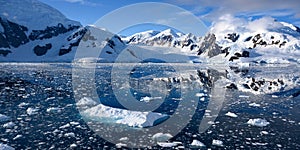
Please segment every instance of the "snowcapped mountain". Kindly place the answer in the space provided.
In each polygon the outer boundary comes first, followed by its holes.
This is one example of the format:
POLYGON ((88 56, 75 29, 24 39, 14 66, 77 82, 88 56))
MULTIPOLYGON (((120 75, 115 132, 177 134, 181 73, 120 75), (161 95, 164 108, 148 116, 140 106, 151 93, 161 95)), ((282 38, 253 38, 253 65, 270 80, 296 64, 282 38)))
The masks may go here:
POLYGON ((197 37, 190 33, 189 34, 177 33, 170 29, 165 30, 160 32, 152 30, 134 34, 134 35, 127 37, 121 39, 129 44, 153 46, 156 47, 169 47, 181 49, 181 53, 188 55, 193 55, 198 57, 211 58, 206 61, 215 63, 220 62, 226 62, 230 64, 241 63, 299 63, 300 61, 300 29, 292 24, 277 21, 272 18, 263 18, 252 21, 246 21, 231 17, 224 17, 224 18, 216 22, 212 27, 209 33, 204 37, 197 37))
POLYGON ((82 36, 86 31, 86 29, 82 28, 80 23, 68 19, 58 11, 51 7, 36 0, 18 0, 8 1, 0 0, 0 61, 17 61, 24 62, 56 61, 62 61, 70 59, 70 56, 62 56, 71 51, 73 47, 77 46, 82 36))
MULTIPOLYGON (((168 29, 163 31, 153 31, 153 30, 137 33, 131 36, 121 38, 117 35, 112 36, 112 39, 105 40, 107 45, 105 50, 99 59, 106 60, 105 62, 112 62, 126 46, 138 45, 145 51, 151 49, 146 53, 152 53, 157 56, 166 55, 179 57, 184 56, 191 58, 191 62, 240 64, 251 63, 300 63, 300 28, 288 23, 276 21, 272 18, 263 18, 251 21, 234 18, 231 16, 225 16, 214 23, 209 33, 203 37, 197 37, 190 33, 185 34, 176 32, 172 29, 168 29)), ((51 7, 36 0, 18 0, 8 1, 0 0, 0 61, 5 62, 13 61, 22 62, 71 62, 74 58, 77 48, 87 32, 92 28, 90 27, 82 27, 79 22, 73 21, 68 19, 58 11, 51 7)), ((89 38, 84 41, 83 45, 87 43, 86 51, 94 51, 89 49, 97 49, 97 39, 89 38)), ((137 47, 126 50, 135 56, 139 55, 139 59, 143 58, 143 53, 139 52, 137 47)), ((180 62, 181 58, 177 60, 172 60, 172 62, 180 62)), ((99 37, 102 35, 95 35, 99 37)))
POLYGON ((122 38, 122 40, 129 44, 142 45, 152 46, 173 47, 183 49, 186 51, 199 51, 199 46, 195 43, 199 43, 201 41, 201 37, 197 37, 190 33, 190 34, 177 33, 173 30, 171 29, 167 29, 163 31, 155 31, 151 30, 138 33, 132 35, 128 37, 122 38))
POLYGON ((283 22, 279 22, 272 18, 267 17, 251 21, 247 21, 229 16, 226 16, 216 23, 215 23, 211 29, 211 33, 216 34, 216 40, 217 44, 225 50, 226 55, 221 58, 234 62, 243 62, 266 63, 287 63, 300 62, 300 32, 299 28, 291 24, 283 22))

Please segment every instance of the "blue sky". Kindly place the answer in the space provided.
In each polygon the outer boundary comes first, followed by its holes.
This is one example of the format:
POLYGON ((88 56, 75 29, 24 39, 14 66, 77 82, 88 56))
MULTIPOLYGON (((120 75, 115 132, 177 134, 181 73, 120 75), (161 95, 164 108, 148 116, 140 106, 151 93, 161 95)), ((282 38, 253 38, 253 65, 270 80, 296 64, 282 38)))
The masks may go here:
MULTIPOLYGON (((67 17, 73 20, 79 21, 82 25, 94 24, 98 19, 107 14, 121 7, 132 4, 143 2, 162 2, 167 3, 178 6, 182 8, 187 10, 196 16, 201 20, 208 26, 209 26, 220 17, 225 14, 230 14, 234 16, 245 18, 249 20, 259 18, 263 16, 270 16, 278 20, 288 22, 300 26, 300 1, 296 0, 284 0, 286 1, 278 0, 225 0, 221 1, 217 0, 164 0, 160 1, 150 0, 152 1, 146 0, 39 0, 57 9, 61 12, 67 17)), ((130 29, 126 35, 135 30, 130 29)), ((160 26, 156 26, 157 29, 164 29, 160 26)), ((149 29, 149 25, 145 27, 145 29, 149 29)))

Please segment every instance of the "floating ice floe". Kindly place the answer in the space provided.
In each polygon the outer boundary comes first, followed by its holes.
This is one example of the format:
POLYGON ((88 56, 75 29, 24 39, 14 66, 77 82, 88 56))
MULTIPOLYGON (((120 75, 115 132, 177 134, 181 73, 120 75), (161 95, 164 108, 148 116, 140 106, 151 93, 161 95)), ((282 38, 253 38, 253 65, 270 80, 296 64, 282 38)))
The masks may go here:
POLYGON ((149 102, 155 100, 163 98, 161 97, 150 97, 147 96, 143 97, 139 100, 145 102, 149 102))
POLYGON ((0 143, 0 150, 16 150, 14 148, 5 144, 0 143))
POLYGON ((219 146, 223 146, 223 141, 219 140, 213 140, 212 143, 212 145, 219 146))
POLYGON ((26 111, 28 115, 32 115, 37 114, 39 109, 33 108, 31 108, 31 107, 26 110, 26 111))
POLYGON ((205 147, 205 143, 204 145, 203 143, 199 141, 194 139, 190 145, 193 147, 205 147))
POLYGON ((163 142, 167 141, 174 136, 170 135, 172 134, 166 133, 157 133, 153 135, 152 138, 154 141, 159 142, 163 142))
POLYGON ((238 117, 235 113, 229 112, 228 111, 225 115, 230 117, 234 117, 234 118, 238 117))
POLYGON ((0 122, 4 122, 9 120, 11 119, 7 116, 2 114, 0 114, 0 122))
POLYGON ((162 147, 168 148, 177 146, 180 144, 177 142, 158 142, 157 144, 162 147))
POLYGON ((169 116, 164 114, 152 112, 146 112, 134 111, 116 108, 111 107, 103 105, 104 104, 98 104, 98 105, 85 109, 81 114, 83 117, 97 121, 105 123, 114 123, 127 125, 133 127, 148 127, 153 126, 167 119, 169 116))
POLYGON ((13 128, 15 125, 15 123, 11 122, 7 122, 9 123, 5 123, 3 126, 3 128, 13 128))
POLYGON ((249 119, 247 123, 247 124, 255 126, 262 127, 269 125, 270 123, 264 119, 258 118, 254 119, 249 119))
POLYGON ((262 105, 255 103, 250 103, 249 106, 256 107, 260 107, 262 105))
POLYGON ((48 107, 46 111, 49 113, 57 113, 61 112, 61 108, 55 107, 50 107, 49 109, 48 107))

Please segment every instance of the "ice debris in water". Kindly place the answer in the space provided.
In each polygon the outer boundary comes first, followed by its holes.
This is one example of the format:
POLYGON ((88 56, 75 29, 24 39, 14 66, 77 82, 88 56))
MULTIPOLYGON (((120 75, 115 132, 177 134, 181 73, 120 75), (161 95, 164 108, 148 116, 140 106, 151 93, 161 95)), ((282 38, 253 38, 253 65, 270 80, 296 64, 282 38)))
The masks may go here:
POLYGON ((250 103, 249 106, 256 107, 260 107, 262 105, 255 103, 250 103))
POLYGON ((266 126, 271 123, 269 123, 269 122, 264 119, 258 118, 254 119, 249 119, 247 123, 247 124, 255 126, 262 127, 266 126))
POLYGON ((5 144, 0 143, 0 150, 16 150, 14 148, 5 144))
POLYGON ((219 140, 213 140, 212 143, 212 145, 219 146, 223 146, 223 141, 219 140))
POLYGON ((10 118, 8 116, 1 114, 0 115, 0 122, 4 122, 9 120, 10 118))
POLYGON ((170 135, 172 134, 166 133, 157 133, 153 135, 152 138, 154 141, 159 142, 163 142, 167 141, 174 136, 170 135))
POLYGON ((190 145, 193 147, 206 147, 204 146, 206 145, 201 142, 195 139, 194 139, 190 145))
POLYGON ((31 108, 31 107, 26 110, 26 111, 28 115, 32 115, 37 114, 38 109, 34 108, 31 108))
POLYGON ((103 105, 104 104, 99 104, 97 105, 87 109, 82 112, 82 116, 88 118, 108 123, 114 123, 127 125, 133 127, 148 127, 153 126, 168 118, 169 116, 165 114, 150 112, 146 112, 134 111, 116 108, 111 107, 103 105))
POLYGON ((162 147, 168 148, 177 146, 178 145, 180 144, 177 142, 157 142, 158 145, 162 147))
POLYGON ((227 116, 236 118, 238 116, 236 114, 231 112, 227 112, 225 115, 227 116))
POLYGON ((13 128, 15 125, 15 123, 11 122, 7 122, 9 123, 5 123, 3 126, 3 128, 13 128))

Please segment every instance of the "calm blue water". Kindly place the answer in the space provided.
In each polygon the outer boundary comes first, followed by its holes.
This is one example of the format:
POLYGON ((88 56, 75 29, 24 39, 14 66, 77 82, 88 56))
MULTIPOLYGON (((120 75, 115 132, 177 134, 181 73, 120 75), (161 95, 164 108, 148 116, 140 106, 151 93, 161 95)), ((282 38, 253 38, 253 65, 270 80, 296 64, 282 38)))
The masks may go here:
MULTIPOLYGON (((195 111, 191 117, 192 118, 169 142, 180 141, 179 148, 191 148, 192 141, 197 139, 207 146, 202 149, 212 148, 233 149, 300 149, 300 96, 294 96, 299 91, 300 87, 296 85, 291 90, 268 94, 257 95, 230 89, 225 89, 224 101, 217 117, 206 131, 202 133, 198 132, 199 125, 205 113, 209 113, 207 109, 211 99, 212 89, 215 82, 223 78, 228 78, 226 72, 231 68, 223 68, 213 69, 206 66, 184 65, 176 64, 166 65, 162 64, 158 65, 148 64, 130 66, 129 70, 122 64, 97 64, 95 70, 93 65, 75 66, 68 64, 16 64, 2 63, 1 67, 0 86, 0 114, 8 116, 9 120, 0 121, 0 142, 11 146, 17 149, 67 149, 74 143, 78 149, 116 149, 116 143, 111 143, 94 132, 80 115, 80 111, 75 104, 78 97, 98 97, 99 102, 107 106, 115 108, 125 108, 118 101, 114 88, 128 88, 130 93, 135 99, 140 100, 146 97, 150 97, 155 94, 164 96, 163 103, 152 112, 166 114, 172 117, 178 109, 190 111, 189 107, 180 108, 180 101, 190 101, 181 92, 187 90, 190 86, 199 85, 197 93, 205 94, 197 97, 195 111), (250 126, 247 121, 254 118, 262 118, 271 123, 264 127, 250 126), (213 139, 223 141, 223 146, 212 145, 213 139), (239 116, 235 118, 224 115, 228 112, 233 112, 239 116), (151 84, 154 79, 159 79, 159 84, 151 84), (114 77, 123 77, 124 80, 114 80, 114 77), (29 113, 31 108, 35 109, 34 113, 29 113), (252 102, 259 106, 249 106, 252 102), (120 73, 113 77, 112 72, 120 73), (10 121, 13 125, 7 126, 10 121), (126 80, 130 82, 125 84, 126 80)), ((259 67, 245 69, 241 72, 243 76, 255 76, 255 73, 264 71, 268 74, 276 73, 289 74, 286 67, 259 67)), ((163 149, 156 145, 147 148, 163 149)), ((165 120, 162 120, 158 123, 163 124, 165 120)))

